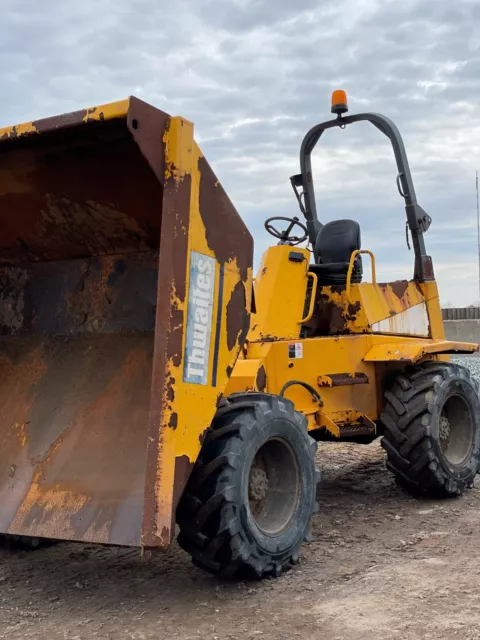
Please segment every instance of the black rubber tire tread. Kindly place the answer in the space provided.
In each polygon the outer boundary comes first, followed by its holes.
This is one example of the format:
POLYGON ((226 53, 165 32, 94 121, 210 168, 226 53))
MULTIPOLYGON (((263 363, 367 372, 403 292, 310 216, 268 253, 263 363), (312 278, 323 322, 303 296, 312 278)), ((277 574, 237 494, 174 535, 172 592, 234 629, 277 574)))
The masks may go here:
POLYGON ((278 577, 285 570, 299 562, 299 549, 302 542, 311 539, 310 532, 311 517, 318 509, 314 494, 321 475, 315 468, 314 460, 317 444, 308 434, 306 417, 295 410, 292 402, 273 394, 253 393, 234 394, 218 409, 177 509, 177 520, 180 530, 177 541, 185 551, 190 554, 195 565, 222 578, 251 578, 278 577), (235 472, 243 464, 245 444, 251 436, 250 431, 261 429, 271 418, 285 417, 295 425, 305 440, 312 466, 314 483, 309 514, 298 540, 290 547, 273 554, 266 553, 257 543, 246 525, 241 513, 245 508, 239 501, 234 481, 235 472))
POLYGON ((60 542, 53 539, 29 537, 30 536, 24 536, 4 534, 0 534, 0 548, 1 548, 11 551, 35 551, 49 547, 57 544, 60 542))
POLYGON ((398 376, 390 390, 385 392, 385 409, 381 416, 381 420, 384 426, 384 436, 381 443, 387 454, 387 468, 393 473, 398 484, 415 496, 447 497, 461 495, 466 489, 471 487, 480 463, 480 443, 478 385, 466 368, 452 363, 442 362, 425 362, 410 368, 398 376), (439 404, 454 380, 472 388, 470 407, 476 419, 476 444, 468 461, 459 472, 452 469, 439 453, 438 428, 439 404))

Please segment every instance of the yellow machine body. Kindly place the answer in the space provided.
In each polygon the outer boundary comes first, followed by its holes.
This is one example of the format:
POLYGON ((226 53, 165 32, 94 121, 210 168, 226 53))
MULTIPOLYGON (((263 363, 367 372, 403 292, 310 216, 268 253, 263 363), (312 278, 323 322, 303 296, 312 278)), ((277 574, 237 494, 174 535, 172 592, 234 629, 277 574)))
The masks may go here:
POLYGON ((450 353, 471 353, 478 350, 478 345, 446 341, 436 282, 399 281, 385 284, 366 282, 344 286, 318 286, 316 274, 309 270, 310 251, 285 245, 271 246, 264 254, 255 282, 256 313, 252 315, 250 332, 226 389, 226 394, 254 389, 278 395, 292 381, 309 385, 316 393, 301 384, 291 384, 283 393, 294 402, 296 409, 309 416, 309 430, 323 430, 334 438, 375 434, 375 424, 383 408, 383 394, 388 375, 410 364, 431 359, 448 359, 450 353))

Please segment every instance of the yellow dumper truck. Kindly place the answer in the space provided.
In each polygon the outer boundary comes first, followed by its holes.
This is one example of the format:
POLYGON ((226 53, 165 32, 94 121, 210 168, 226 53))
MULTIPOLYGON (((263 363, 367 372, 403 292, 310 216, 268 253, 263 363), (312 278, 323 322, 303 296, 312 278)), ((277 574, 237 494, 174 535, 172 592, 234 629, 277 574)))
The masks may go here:
POLYGON ((300 173, 291 179, 304 222, 295 217, 267 220, 266 229, 276 240, 265 254, 254 282, 252 277, 253 239, 197 146, 190 121, 171 116, 135 98, 0 130, 0 533, 16 536, 166 549, 173 540, 177 522, 180 542, 200 567, 222 576, 275 576, 298 561, 300 545, 309 534, 319 476, 314 459, 317 440, 370 441, 382 434, 388 467, 400 484, 415 494, 458 495, 471 485, 478 468, 480 442, 478 389, 466 369, 450 363, 448 354, 477 351, 477 345, 446 341, 431 257, 425 251, 424 236, 432 220, 418 204, 404 147, 396 126, 384 116, 370 113, 348 116, 345 93, 335 92, 332 104, 334 118, 309 130, 300 148, 300 173), (321 224, 317 218, 310 153, 326 129, 340 129, 359 121, 368 121, 390 139, 398 168, 397 186, 404 204, 415 257, 413 279, 378 284, 373 253, 361 248, 359 223, 349 219, 321 224))

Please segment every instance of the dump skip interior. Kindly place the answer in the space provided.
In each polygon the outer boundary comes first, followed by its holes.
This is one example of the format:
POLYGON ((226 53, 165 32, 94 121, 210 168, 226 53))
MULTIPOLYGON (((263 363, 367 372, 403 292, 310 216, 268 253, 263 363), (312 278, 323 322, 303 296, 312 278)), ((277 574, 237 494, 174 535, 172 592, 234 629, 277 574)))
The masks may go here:
POLYGON ((156 310, 162 189, 129 132, 124 119, 89 124, 37 136, 0 142, 0 429, 0 531, 27 535, 131 545, 140 544, 145 474, 146 429, 149 410, 156 310))

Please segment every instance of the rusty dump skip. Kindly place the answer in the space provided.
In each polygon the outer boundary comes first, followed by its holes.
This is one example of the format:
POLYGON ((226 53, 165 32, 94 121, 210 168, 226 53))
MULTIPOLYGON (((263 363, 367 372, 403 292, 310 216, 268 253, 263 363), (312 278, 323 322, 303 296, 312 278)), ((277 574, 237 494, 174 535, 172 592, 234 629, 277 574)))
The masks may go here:
MULTIPOLYGON (((158 403, 168 382, 163 374, 172 312, 164 303, 178 277, 185 287, 190 197, 174 199, 186 185, 166 185, 175 168, 165 166, 165 141, 171 117, 134 98, 123 102, 0 131, 0 532, 124 545, 142 545, 144 511, 150 514, 149 546, 167 546, 172 536, 156 537, 156 531, 172 528, 155 512, 164 492, 155 462, 160 458, 163 405, 158 403), (162 263, 161 239, 163 229, 175 229, 174 217, 182 217, 182 231, 162 240, 178 248, 177 267, 162 263), (148 465, 151 475, 147 477, 147 441, 158 442, 148 465), (150 499, 145 503, 146 487, 151 486, 150 499)), ((251 261, 251 239, 247 232, 238 260, 251 261)), ((165 482, 176 483, 176 494, 180 493, 187 478, 165 477, 165 482)), ((177 329, 182 344, 184 318, 177 308, 177 329)), ((243 226, 232 206, 239 228, 243 226)))

